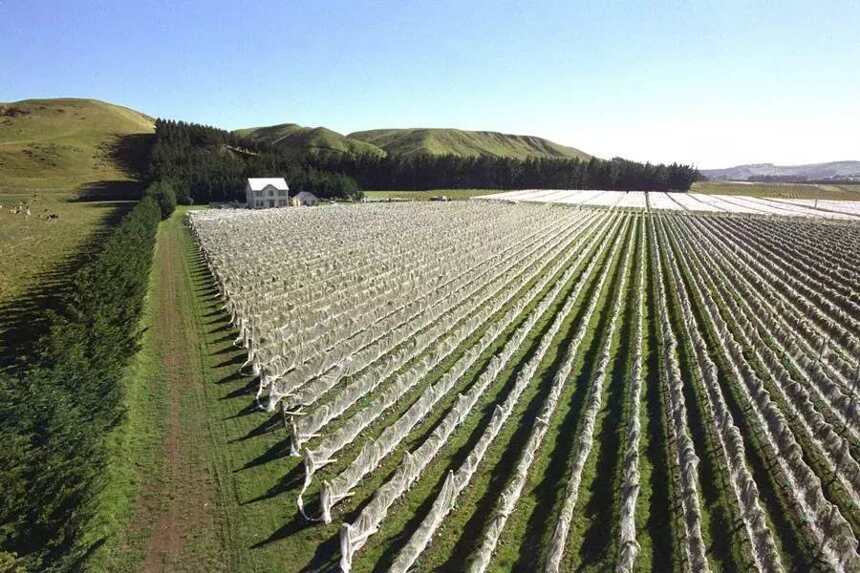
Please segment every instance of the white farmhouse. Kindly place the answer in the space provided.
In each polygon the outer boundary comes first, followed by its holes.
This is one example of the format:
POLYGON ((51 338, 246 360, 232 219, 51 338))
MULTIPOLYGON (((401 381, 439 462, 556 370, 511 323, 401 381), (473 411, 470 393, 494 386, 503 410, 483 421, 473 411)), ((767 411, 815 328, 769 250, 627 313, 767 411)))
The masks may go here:
POLYGON ((285 207, 289 206, 289 186, 283 177, 277 178, 248 178, 246 186, 246 203, 248 208, 257 209, 273 207, 285 207))

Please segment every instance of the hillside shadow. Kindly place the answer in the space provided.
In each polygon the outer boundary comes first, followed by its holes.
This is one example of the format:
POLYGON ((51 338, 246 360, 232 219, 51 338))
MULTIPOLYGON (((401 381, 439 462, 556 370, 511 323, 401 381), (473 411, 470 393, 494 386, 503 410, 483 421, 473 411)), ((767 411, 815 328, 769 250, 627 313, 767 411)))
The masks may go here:
POLYGON ((111 158, 129 175, 140 180, 146 180, 147 170, 150 160, 152 146, 155 141, 155 134, 145 133, 122 135, 110 146, 109 153, 111 158))
POLYGON ((155 139, 154 134, 128 134, 117 138, 112 142, 104 144, 103 148, 112 161, 124 172, 128 175, 129 180, 101 180, 85 183, 79 187, 77 201, 130 200, 136 200, 140 199, 148 177, 147 171, 151 154, 151 148, 155 139))
POLYGON ((135 201, 141 198, 145 184, 139 181, 117 180, 102 180, 84 183, 78 188, 76 196, 69 199, 69 202, 116 201, 135 201))

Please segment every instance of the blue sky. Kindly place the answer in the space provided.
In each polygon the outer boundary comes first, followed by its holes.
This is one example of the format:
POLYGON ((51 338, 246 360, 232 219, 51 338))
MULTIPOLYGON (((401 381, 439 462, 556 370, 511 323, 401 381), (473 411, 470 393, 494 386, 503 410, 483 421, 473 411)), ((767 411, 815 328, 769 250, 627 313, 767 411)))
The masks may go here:
POLYGON ((860 158, 860 2, 489 2, 235 1, 84 2, 44 0, 0 0, 0 101, 59 96, 92 97, 126 105, 147 113, 234 128, 286 122, 326 126, 341 132, 384 127, 454 127, 540 135, 604 157, 621 156, 636 160, 692 162, 706 168, 753 162, 796 163, 860 158))

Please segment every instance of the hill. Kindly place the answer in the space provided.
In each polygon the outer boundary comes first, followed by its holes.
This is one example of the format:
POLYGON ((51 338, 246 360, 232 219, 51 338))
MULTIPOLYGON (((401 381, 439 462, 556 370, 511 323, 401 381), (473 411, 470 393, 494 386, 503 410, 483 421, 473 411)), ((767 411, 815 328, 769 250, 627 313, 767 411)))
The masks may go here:
POLYGON ((723 180, 746 181, 767 178, 778 180, 806 181, 839 180, 860 180, 860 161, 838 161, 833 162, 787 166, 781 166, 770 163, 742 165, 723 169, 700 170, 703 175, 713 180, 723 180))
POLYGON ((414 128, 410 129, 383 129, 355 132, 348 135, 349 139, 367 142, 395 155, 407 155, 423 153, 438 155, 509 157, 523 159, 531 157, 554 158, 572 158, 589 159, 589 155, 575 148, 564 146, 536 136, 516 135, 485 131, 469 131, 454 129, 414 128))
POLYGON ((131 178, 129 171, 141 153, 147 135, 154 131, 154 119, 128 108, 96 100, 64 98, 60 99, 33 99, 0 104, 0 190, 22 190, 29 189, 69 191, 100 183, 115 181, 127 181, 131 178))
POLYGON ((332 130, 323 127, 311 128, 289 123, 270 126, 235 130, 234 133, 253 141, 269 143, 288 153, 300 155, 311 153, 330 152, 337 153, 385 155, 384 151, 377 146, 358 140, 349 138, 332 130))
POLYGON ((317 152, 347 153, 351 154, 402 155, 424 154, 437 155, 508 157, 522 159, 532 157, 589 159, 589 155, 577 149, 561 145, 536 136, 513 135, 496 132, 435 128, 381 129, 356 132, 345 135, 323 127, 312 128, 288 123, 264 127, 237 129, 234 133, 254 141, 269 143, 289 153, 299 155, 317 152))

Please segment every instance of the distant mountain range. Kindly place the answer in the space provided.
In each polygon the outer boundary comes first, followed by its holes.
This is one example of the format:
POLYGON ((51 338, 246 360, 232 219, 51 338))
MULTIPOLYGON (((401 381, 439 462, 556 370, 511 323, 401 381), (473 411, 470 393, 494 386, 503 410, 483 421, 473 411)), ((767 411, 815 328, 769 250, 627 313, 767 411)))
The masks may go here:
POLYGON ((420 154, 441 155, 507 157, 522 159, 529 158, 569 158, 590 159, 590 155, 580 150, 558 144, 536 136, 506 134, 497 132, 433 128, 383 129, 356 132, 344 135, 323 127, 315 128, 304 127, 294 124, 281 124, 272 126, 234 130, 238 134, 249 139, 272 144, 287 152, 299 155, 318 152, 351 153, 366 153, 380 155, 415 155, 420 154))
POLYGON ((787 166, 780 166, 768 163, 743 165, 722 169, 700 170, 703 175, 712 180, 728 180, 739 181, 762 180, 791 181, 860 180, 860 161, 838 161, 834 162, 787 166))

